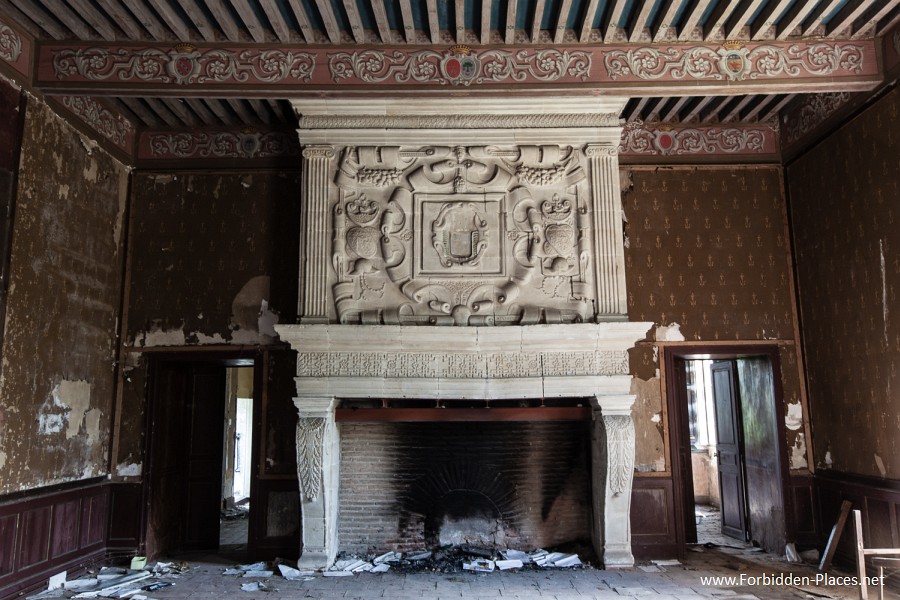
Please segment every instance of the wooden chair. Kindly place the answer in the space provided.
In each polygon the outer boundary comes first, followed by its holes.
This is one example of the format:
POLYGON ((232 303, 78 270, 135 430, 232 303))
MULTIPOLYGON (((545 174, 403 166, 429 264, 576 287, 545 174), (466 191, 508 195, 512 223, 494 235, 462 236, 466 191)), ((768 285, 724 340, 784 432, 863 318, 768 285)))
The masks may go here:
POLYGON ((900 567, 900 548, 865 548, 863 542, 861 510, 853 510, 856 539, 856 552, 859 582, 859 592, 861 600, 868 600, 868 591, 865 558, 871 556, 873 565, 878 567, 880 579, 879 600, 884 600, 884 568, 900 567))

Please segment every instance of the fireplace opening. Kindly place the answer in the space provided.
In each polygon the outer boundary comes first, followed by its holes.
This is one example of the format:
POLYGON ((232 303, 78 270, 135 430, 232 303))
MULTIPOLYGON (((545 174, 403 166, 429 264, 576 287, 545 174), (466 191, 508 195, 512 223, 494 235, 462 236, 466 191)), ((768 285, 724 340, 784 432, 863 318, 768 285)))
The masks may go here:
POLYGON ((495 549, 512 548, 526 550, 588 541, 591 529, 589 427, 588 421, 476 422, 367 422, 343 421, 341 425, 341 498, 339 521, 339 549, 359 553, 432 550, 440 547, 464 545, 495 549))
POLYGON ((437 499, 434 506, 424 521, 424 534, 426 546, 439 547, 467 545, 503 548, 507 546, 506 530, 498 508, 488 497, 479 492, 471 490, 454 490, 437 499))

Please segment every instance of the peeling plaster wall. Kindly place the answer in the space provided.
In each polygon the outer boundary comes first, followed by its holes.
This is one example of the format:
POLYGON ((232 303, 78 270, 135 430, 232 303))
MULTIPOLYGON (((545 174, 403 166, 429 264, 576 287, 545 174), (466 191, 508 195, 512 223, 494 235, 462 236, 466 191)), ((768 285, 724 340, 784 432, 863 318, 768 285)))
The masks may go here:
POLYGON ((787 175, 795 233, 795 246, 805 347, 816 466, 854 474, 900 480, 900 313, 897 295, 900 288, 900 207, 900 88, 896 88, 788 167, 787 175))
POLYGON ((106 475, 113 387, 116 331, 121 284, 122 221, 126 202, 128 170, 79 134, 38 100, 28 98, 18 180, 0 392, 0 494, 106 475))
MULTIPOLYGON (((771 167, 679 168, 631 169, 623 180, 623 203, 626 219, 626 271, 629 319, 636 321, 654 321, 656 342, 695 342, 761 340, 794 342, 794 323, 791 299, 789 247, 786 237, 785 208, 779 169, 771 167)), ((633 411, 638 438, 636 469, 652 471, 665 470, 665 451, 660 442, 665 428, 665 418, 658 425, 652 420, 663 403, 657 373, 636 366, 636 356, 632 354, 631 363, 638 397, 633 411), (661 436, 653 435, 653 427, 658 427, 661 436)), ((786 418, 800 403, 800 373, 793 345, 781 345, 781 358, 786 418)), ((805 470, 802 410, 798 429, 787 429, 787 453, 799 443, 802 447, 791 467, 805 470)), ((658 369, 656 354, 639 360, 658 369)))
POLYGON ((174 346, 216 344, 269 344, 277 339, 272 325, 296 320, 299 237, 299 174, 295 172, 199 173, 136 174, 134 187, 131 280, 128 343, 137 346, 174 346))

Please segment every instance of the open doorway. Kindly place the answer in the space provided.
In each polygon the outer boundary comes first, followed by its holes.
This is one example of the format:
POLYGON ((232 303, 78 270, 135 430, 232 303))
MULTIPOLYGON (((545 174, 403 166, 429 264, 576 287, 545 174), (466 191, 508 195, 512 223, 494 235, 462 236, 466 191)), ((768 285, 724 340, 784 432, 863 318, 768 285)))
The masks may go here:
POLYGON ((147 443, 148 472, 145 479, 144 500, 146 518, 145 551, 149 557, 172 556, 186 552, 227 552, 241 557, 247 554, 253 478, 253 449, 254 359, 217 357, 211 355, 187 356, 181 355, 156 356, 151 363, 151 390, 148 410, 147 443), (241 518, 224 518, 246 512, 241 518))
POLYGON ((786 469, 779 407, 781 402, 780 369, 776 350, 711 351, 705 352, 677 350, 667 357, 667 380, 671 382, 667 398, 672 419, 673 465, 680 476, 676 484, 682 488, 680 514, 683 521, 684 542, 744 547, 751 544, 774 552, 783 550, 786 536, 783 485, 786 469))
POLYGON ((241 554, 246 553, 249 531, 253 405, 253 394, 254 384, 252 367, 232 367, 226 369, 226 388, 224 430, 223 436, 224 440, 222 474, 221 514, 219 532, 219 544, 220 552, 241 554))

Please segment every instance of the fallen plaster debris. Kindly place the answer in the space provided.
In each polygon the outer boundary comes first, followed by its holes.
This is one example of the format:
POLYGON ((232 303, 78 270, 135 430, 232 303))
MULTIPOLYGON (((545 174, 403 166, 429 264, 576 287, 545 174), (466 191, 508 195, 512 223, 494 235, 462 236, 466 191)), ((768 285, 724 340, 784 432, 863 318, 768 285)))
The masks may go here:
POLYGON ((463 562, 463 569, 468 571, 481 572, 493 572, 495 569, 495 562, 491 560, 482 559, 478 559, 470 562, 463 562))
POLYGON ((267 591, 268 587, 264 583, 260 582, 254 582, 250 583, 246 583, 241 585, 242 591, 247 592, 252 592, 267 591))
POLYGON ((655 560, 651 560, 652 563, 658 566, 677 566, 682 565, 680 561, 676 559, 659 559, 655 560))
POLYGON ((495 561, 496 567, 501 570, 507 570, 517 568, 522 568, 524 565, 523 561, 518 559, 508 559, 506 560, 499 560, 495 561))
POLYGON ((279 564, 278 568, 283 578, 296 581, 306 581, 314 579, 314 572, 310 571, 302 571, 283 564, 279 564))

